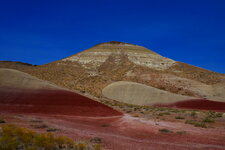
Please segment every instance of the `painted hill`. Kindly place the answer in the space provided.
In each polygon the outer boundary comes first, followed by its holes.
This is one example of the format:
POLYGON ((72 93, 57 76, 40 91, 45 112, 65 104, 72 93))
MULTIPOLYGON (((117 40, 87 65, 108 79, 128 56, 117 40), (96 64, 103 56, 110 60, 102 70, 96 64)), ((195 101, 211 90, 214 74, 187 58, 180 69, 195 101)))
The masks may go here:
POLYGON ((50 83, 51 82, 41 80, 35 77, 23 72, 17 70, 11 69, 6 69, 2 68, 1 70, 0 68, 0 87, 5 88, 13 88, 30 89, 62 89, 57 86, 50 83))
POLYGON ((43 114, 64 115, 87 116, 113 116, 122 115, 122 113, 116 111, 111 108, 100 103, 78 94, 51 84, 49 82, 38 79, 26 73, 10 69, 0 69, 0 112, 21 113, 36 113, 43 114))
POLYGON ((14 68, 28 73, 41 79, 49 81, 55 84, 69 89, 76 90, 90 94, 95 97, 102 99, 102 90, 108 85, 117 81, 129 81, 139 83, 172 93, 185 96, 189 96, 199 98, 206 98, 221 101, 225 101, 225 75, 217 73, 197 67, 166 58, 144 47, 132 44, 112 41, 112 42, 101 43, 84 51, 61 60, 56 61, 51 63, 39 66, 35 66, 12 62, 1 62, 0 67, 14 68))
POLYGON ((120 82, 115 82, 109 85, 103 89, 103 95, 108 98, 126 103, 128 103, 138 105, 147 105, 161 103, 171 103, 175 102, 189 99, 193 99, 193 97, 184 96, 176 94, 162 90, 142 84, 133 82, 123 81, 118 81, 120 82))

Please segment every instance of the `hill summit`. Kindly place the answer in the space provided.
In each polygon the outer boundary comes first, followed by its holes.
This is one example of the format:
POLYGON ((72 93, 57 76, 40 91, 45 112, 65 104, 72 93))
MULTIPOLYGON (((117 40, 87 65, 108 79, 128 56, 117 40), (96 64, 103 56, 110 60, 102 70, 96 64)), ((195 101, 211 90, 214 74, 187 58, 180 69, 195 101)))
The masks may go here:
POLYGON ((109 42, 98 44, 91 48, 80 53, 71 56, 67 58, 63 59, 63 61, 69 61, 76 62, 80 63, 83 67, 88 68, 93 67, 91 68, 96 68, 101 66, 105 62, 110 61, 110 62, 114 61, 115 64, 119 64, 123 62, 125 60, 129 61, 137 65, 139 65, 151 68, 158 70, 164 70, 168 68, 176 62, 172 60, 164 57, 146 48, 137 45, 120 42, 114 41, 110 41, 112 42, 109 42))

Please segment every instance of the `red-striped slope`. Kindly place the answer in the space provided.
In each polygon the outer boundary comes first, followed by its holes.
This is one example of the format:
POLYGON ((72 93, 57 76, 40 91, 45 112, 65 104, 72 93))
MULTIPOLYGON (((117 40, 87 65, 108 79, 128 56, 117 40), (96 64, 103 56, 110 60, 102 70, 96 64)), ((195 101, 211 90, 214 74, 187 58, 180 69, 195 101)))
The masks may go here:
POLYGON ((62 90, 57 90, 43 89, 39 90, 35 89, 29 89, 7 88, 0 88, 0 112, 24 113, 30 113, 53 114, 67 115, 86 116, 110 116, 121 115, 123 114, 111 108, 93 100, 70 91, 62 90))
POLYGON ((225 102, 220 102, 211 100, 203 99, 190 99, 192 100, 187 100, 174 103, 168 104, 158 104, 155 106, 170 107, 182 108, 191 109, 208 110, 217 111, 225 112, 225 102))

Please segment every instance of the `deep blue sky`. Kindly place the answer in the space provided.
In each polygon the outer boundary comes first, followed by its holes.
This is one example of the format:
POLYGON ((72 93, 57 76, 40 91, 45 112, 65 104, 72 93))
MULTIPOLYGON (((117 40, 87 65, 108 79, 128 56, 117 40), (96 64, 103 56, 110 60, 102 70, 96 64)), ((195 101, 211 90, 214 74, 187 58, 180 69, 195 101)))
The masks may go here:
POLYGON ((35 64, 43 64, 63 58, 88 48, 96 44, 109 41, 119 41, 131 43, 146 47, 166 57, 201 67, 218 72, 225 73, 225 0, 124 0, 30 0, 0 0, 0 60, 20 61, 35 64))

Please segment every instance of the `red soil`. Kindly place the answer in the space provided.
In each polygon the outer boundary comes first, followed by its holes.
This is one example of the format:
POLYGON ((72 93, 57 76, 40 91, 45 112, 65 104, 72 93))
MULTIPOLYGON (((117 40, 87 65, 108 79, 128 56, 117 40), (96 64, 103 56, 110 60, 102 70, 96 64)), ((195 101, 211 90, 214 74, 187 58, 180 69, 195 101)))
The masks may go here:
POLYGON ((215 101, 204 99, 190 99, 192 100, 187 100, 174 103, 168 104, 158 104, 154 106, 170 107, 182 108, 191 109, 207 110, 218 111, 225 112, 225 102, 221 102, 215 101))
MULTIPOLYGON (((66 115, 60 116, 43 115, 35 114, 35 116, 23 115, 18 116, 17 114, 9 114, 13 117, 4 118, 8 123, 12 123, 18 125, 30 128, 34 130, 31 126, 30 120, 37 118, 42 121, 47 126, 59 129, 55 134, 67 136, 76 140, 90 140, 91 138, 98 137, 102 139, 105 150, 173 150, 224 150, 225 146, 224 138, 225 136, 224 128, 206 128, 208 129, 194 127, 183 123, 163 122, 164 121, 156 122, 151 120, 143 122, 141 119, 132 117, 125 115, 122 117, 119 116, 115 117, 89 117, 67 116, 66 115), (158 132, 158 130, 164 128, 174 131, 174 133, 167 134, 158 132), (182 135, 175 133, 177 131, 187 131, 187 133, 182 135)), ((45 132, 46 129, 34 129, 40 132, 45 132)))
POLYGON ((62 90, 51 90, 43 89, 39 90, 29 89, 20 89, 4 88, 0 88, 0 112, 23 113, 30 113, 53 114, 67 115, 86 116, 117 116, 123 114, 111 108, 93 100, 70 91, 62 90))
POLYGON ((206 129, 193 127, 193 126, 182 123, 157 121, 151 120, 146 121, 141 119, 122 114, 102 104, 72 92, 60 90, 40 90, 2 89, 0 87, 0 115, 6 122, 30 128, 45 133, 46 129, 36 129, 32 128, 30 120, 37 118, 43 121, 47 126, 59 129, 55 134, 67 136, 77 140, 88 139, 95 137, 100 137, 103 141, 104 148, 108 150, 137 150, 135 149, 144 150, 193 150, 223 150, 225 146, 224 138, 225 136, 224 128, 208 128, 206 129), (158 132, 158 130, 164 128, 174 131, 174 133, 168 134, 158 132), (183 130, 187 131, 187 134, 181 135, 175 133, 177 131, 183 131, 183 130))

